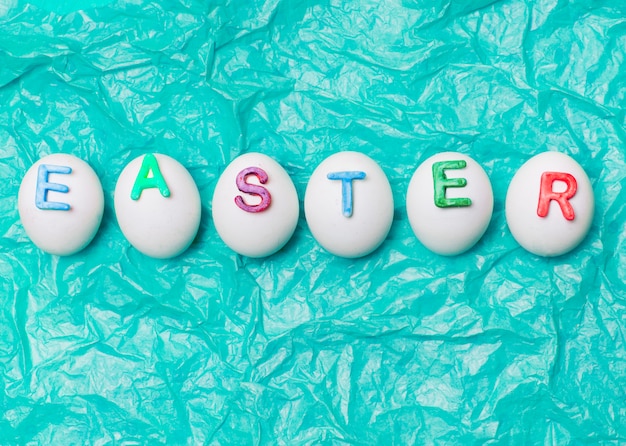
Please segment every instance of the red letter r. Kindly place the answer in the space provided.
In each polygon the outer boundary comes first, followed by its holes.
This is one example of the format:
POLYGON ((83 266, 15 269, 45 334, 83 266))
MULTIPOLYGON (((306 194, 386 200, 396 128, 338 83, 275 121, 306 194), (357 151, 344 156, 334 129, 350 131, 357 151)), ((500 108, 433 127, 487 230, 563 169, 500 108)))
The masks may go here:
POLYGON ((544 172, 541 177, 539 200, 538 204, 537 213, 538 217, 546 217, 548 214, 550 201, 555 200, 559 205, 564 217, 568 220, 574 220, 575 216, 574 209, 568 200, 574 196, 577 190, 577 183, 575 178, 571 174, 559 172, 544 172), (553 192, 553 186, 554 181, 563 181, 566 185, 566 190, 562 192, 553 192))

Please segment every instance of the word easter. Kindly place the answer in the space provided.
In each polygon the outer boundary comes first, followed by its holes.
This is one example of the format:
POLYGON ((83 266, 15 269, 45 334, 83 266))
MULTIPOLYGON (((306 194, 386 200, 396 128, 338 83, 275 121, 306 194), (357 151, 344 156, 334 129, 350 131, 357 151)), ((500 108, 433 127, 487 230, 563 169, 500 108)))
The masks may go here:
MULTIPOLYGON (((311 233, 321 246, 334 255, 350 258, 365 256, 375 250, 386 238, 393 221, 394 207, 392 190, 386 175, 375 161, 362 153, 341 151, 326 158, 314 171, 307 185, 304 200, 305 217, 311 233)), ((555 152, 545 152, 530 159, 517 171, 508 188, 505 204, 506 221, 514 238, 527 250, 540 256, 557 256, 572 250, 583 240, 591 225, 594 209, 594 198, 590 181, 581 166, 569 156, 555 152)), ((131 245, 144 254, 156 258, 171 258, 185 251, 197 234, 201 215, 200 194, 190 173, 172 157, 150 153, 132 160, 121 172, 114 191, 114 207, 120 229, 131 245)), ((293 235, 299 216, 299 203, 295 186, 287 173, 276 161, 261 153, 247 153, 233 160, 222 173, 215 187, 212 203, 212 217, 220 238, 235 252, 249 257, 266 257, 281 249, 293 235)), ((480 165, 470 157, 459 153, 445 152, 430 157, 417 168, 408 184, 406 206, 409 222, 418 240, 431 251, 443 255, 457 255, 472 248, 485 232, 492 217, 494 198, 490 180, 480 165)), ((55 255, 71 255, 85 248, 92 240, 100 226, 104 207, 103 189, 97 175, 87 163, 71 155, 53 154, 39 160, 25 174, 18 193, 18 211, 26 233, 41 250, 55 255)))

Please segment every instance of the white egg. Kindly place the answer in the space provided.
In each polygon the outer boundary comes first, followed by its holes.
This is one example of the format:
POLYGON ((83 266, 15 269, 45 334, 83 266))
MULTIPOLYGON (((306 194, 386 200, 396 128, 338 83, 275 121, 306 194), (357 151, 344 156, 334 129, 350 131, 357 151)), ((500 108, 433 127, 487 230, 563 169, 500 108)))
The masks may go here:
POLYGON ((299 204, 296 189, 290 177, 283 167, 266 155, 259 153, 248 153, 238 157, 231 162, 220 176, 214 191, 212 203, 212 215, 216 230, 226 245, 239 254, 255 258, 268 256, 278 251, 286 244, 293 234, 299 218, 299 204))
POLYGON ((197 234, 201 216, 201 205, 199 192, 195 183, 189 172, 179 162, 168 156, 160 154, 146 154, 134 159, 124 168, 117 181, 114 196, 115 213, 122 233, 137 250, 151 257, 163 259, 177 256, 187 249, 197 234))
POLYGON ((417 168, 408 186, 406 208, 410 224, 418 240, 430 250, 438 254, 452 256, 465 252, 475 245, 485 232, 492 217, 494 199, 490 180, 480 165, 471 158, 463 154, 452 152, 443 152, 430 157, 417 168))
POLYGON ((28 170, 22 181, 18 194, 18 211, 25 231, 34 244, 47 253, 64 256, 74 254, 87 246, 96 234, 101 222, 104 208, 104 197, 102 187, 98 177, 91 167, 84 161, 74 156, 66 154, 53 154, 40 159, 28 170))
POLYGON ((565 254, 579 245, 589 231, 593 219, 594 207, 594 196, 589 178, 580 165, 568 155, 557 152, 545 152, 531 158, 517 171, 510 183, 506 198, 505 210, 507 223, 513 236, 519 244, 527 250, 537 255, 550 257, 565 254))
POLYGON ((394 209, 393 196, 390 184, 385 174, 376 162, 364 154, 356 152, 340 152, 327 157, 313 172, 306 189, 304 204, 306 219, 310 230, 314 237, 323 248, 335 255, 348 258, 355 258, 367 255, 376 249, 385 239, 390 229, 393 219, 394 209))

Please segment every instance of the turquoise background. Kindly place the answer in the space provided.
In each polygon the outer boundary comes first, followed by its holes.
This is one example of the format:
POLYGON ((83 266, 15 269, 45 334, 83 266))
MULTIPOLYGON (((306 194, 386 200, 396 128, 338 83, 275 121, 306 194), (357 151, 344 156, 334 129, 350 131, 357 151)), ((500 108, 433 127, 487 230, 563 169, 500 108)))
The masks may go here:
POLYGON ((197 1, 36 1, 4 0, 0 8, 0 444, 566 444, 626 442, 626 149, 626 3, 619 1, 305 0, 197 1), (220 172, 239 154, 256 151, 270 155, 289 171, 302 201, 310 173, 327 156, 343 150, 358 150, 377 160, 391 181, 395 202, 394 226, 381 248, 365 258, 349 260, 328 255, 312 238, 302 214, 293 238, 282 251, 264 260, 237 256, 221 242, 211 221, 211 196, 220 172), (504 218, 504 200, 511 177, 527 159, 548 149, 568 153, 582 165, 592 181, 597 208, 590 234, 575 251, 549 260, 526 252, 512 239, 504 218), (202 196, 203 216, 198 237, 183 255, 167 261, 149 259, 131 247, 119 231, 112 205, 116 178, 130 159, 153 150, 173 156, 192 173, 202 196), (487 171, 495 190, 495 215, 483 239, 470 252, 449 259, 428 252, 413 235, 405 211, 406 188, 413 172, 427 157, 447 149, 473 156, 487 171), (106 204, 102 226, 88 249, 63 259, 40 252, 25 235, 15 207, 20 180, 33 162, 50 153, 71 153, 89 162, 103 182, 106 204))

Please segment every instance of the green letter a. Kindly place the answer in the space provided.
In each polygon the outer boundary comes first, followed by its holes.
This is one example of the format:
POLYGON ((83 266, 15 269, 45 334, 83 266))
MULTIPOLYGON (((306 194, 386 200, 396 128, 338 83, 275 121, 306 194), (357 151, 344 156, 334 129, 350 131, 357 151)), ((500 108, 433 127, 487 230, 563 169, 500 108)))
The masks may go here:
POLYGON ((140 197, 144 189, 153 188, 158 188, 163 197, 170 197, 170 192, 165 180, 160 171, 156 157, 152 154, 146 154, 143 159, 142 164, 136 179, 130 196, 132 200, 138 200, 140 197), (152 171, 152 176, 149 175, 152 171))

